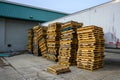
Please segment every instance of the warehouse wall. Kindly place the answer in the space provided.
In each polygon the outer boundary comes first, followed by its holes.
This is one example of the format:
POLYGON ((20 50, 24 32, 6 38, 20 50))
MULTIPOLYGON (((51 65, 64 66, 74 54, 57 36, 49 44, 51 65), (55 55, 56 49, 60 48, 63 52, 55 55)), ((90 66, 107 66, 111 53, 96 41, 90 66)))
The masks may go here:
POLYGON ((74 13, 71 15, 61 18, 57 19, 53 21, 48 22, 43 24, 44 26, 50 24, 48 23, 57 22, 66 22, 72 20, 79 22, 83 22, 85 26, 88 25, 94 25, 92 24, 99 26, 103 27, 103 28, 105 35, 105 41, 106 47, 110 47, 114 48, 119 47, 120 49, 120 35, 119 37, 120 31, 119 33, 120 27, 119 27, 120 25, 120 1, 112 1, 107 3, 94 7, 78 12, 74 13))
POLYGON ((0 50, 1 50, 5 49, 3 48, 5 43, 4 41, 5 39, 5 19, 1 18, 0 19, 0 50))
POLYGON ((38 22, 26 21, 22 20, 18 20, 10 19, 0 18, 0 52, 5 51, 15 50, 14 51, 20 50, 24 50, 26 49, 27 41, 27 33, 28 29, 29 29, 34 26, 38 24, 38 22), (9 43, 11 46, 12 47, 8 47, 9 43))

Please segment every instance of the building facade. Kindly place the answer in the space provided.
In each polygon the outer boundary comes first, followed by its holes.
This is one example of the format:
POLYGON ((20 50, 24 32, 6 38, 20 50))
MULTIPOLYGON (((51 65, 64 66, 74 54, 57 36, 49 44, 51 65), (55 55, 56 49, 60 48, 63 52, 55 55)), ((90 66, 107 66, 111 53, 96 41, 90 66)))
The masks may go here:
POLYGON ((120 26, 119 28, 120 24, 120 0, 115 0, 108 2, 97 6, 86 9, 72 14, 58 19, 51 21, 50 21, 46 23, 41 24, 44 25, 44 26, 50 24, 48 23, 57 22, 66 22, 72 20, 79 22, 83 22, 84 24, 84 26, 91 25, 96 25, 102 27, 104 31, 105 42, 105 46, 111 48, 120 48, 120 26))
POLYGON ((66 15, 68 15, 68 14, 60 12, 49 10, 45 9, 32 6, 21 4, 16 3, 12 2, 0 1, 0 52, 9 51, 15 51, 26 50, 27 48, 27 33, 28 29, 32 28, 34 26, 38 25, 39 23, 43 23, 49 21, 62 17, 66 15))

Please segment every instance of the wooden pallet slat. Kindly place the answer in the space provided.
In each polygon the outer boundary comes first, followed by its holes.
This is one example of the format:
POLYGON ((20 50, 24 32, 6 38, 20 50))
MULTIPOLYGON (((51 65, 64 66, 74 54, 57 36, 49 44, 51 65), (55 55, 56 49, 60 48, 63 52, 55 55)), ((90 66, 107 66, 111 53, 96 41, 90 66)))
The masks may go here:
POLYGON ((77 57, 76 62, 77 60, 77 67, 83 69, 91 70, 92 71, 100 68, 103 67, 104 61, 104 47, 105 49, 104 44, 104 40, 105 42, 104 37, 103 29, 100 27, 96 27, 98 26, 90 25, 92 26, 81 27, 83 28, 78 28, 77 31, 78 37, 77 35, 78 39, 78 46, 77 57))

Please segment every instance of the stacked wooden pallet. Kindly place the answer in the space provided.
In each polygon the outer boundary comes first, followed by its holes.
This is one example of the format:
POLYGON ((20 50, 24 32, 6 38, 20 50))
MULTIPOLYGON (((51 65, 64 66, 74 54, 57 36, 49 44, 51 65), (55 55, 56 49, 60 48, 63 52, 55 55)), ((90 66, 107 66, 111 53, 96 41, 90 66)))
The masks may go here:
POLYGON ((55 66, 48 67, 47 70, 49 72, 56 75, 67 72, 70 72, 71 71, 68 66, 59 65, 55 65, 55 66))
POLYGON ((57 61, 58 57, 57 59, 58 56, 59 50, 59 44, 60 36, 60 32, 61 24, 63 23, 52 23, 50 24, 49 24, 47 32, 47 41, 48 53, 47 58, 54 61, 57 61))
POLYGON ((46 58, 47 56, 46 57, 47 53, 47 43, 46 39, 47 33, 47 27, 43 26, 40 26, 39 35, 40 35, 39 38, 39 48, 42 56, 46 58))
POLYGON ((28 41, 27 48, 28 52, 33 53, 33 29, 29 29, 28 32, 28 41))
POLYGON ((33 54, 37 56, 41 55, 39 47, 39 43, 40 35, 40 26, 35 26, 33 29, 34 34, 33 43, 33 54))
POLYGON ((98 26, 90 25, 92 26, 88 26, 80 28, 77 29, 78 39, 78 44, 77 59, 77 67, 80 68, 91 70, 93 70, 103 67, 104 61, 104 36, 103 29, 100 27, 96 27, 98 26))
POLYGON ((81 23, 76 22, 72 21, 68 22, 62 25, 61 32, 60 48, 59 51, 58 63, 59 65, 63 65, 67 66, 74 65, 76 64, 76 60, 77 48, 77 33, 76 32, 78 27, 82 27, 83 24, 81 23))

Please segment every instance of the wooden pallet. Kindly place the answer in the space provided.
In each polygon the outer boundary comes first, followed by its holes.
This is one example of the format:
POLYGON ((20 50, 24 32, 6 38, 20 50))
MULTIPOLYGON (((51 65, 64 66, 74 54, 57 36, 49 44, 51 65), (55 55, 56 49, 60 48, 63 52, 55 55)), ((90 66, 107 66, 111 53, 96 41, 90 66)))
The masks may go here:
POLYGON ((58 59, 60 63, 67 63, 65 64, 70 63, 71 63, 73 59, 72 57, 68 56, 64 55, 66 56, 60 56, 62 55, 58 56, 58 59))
POLYGON ((60 45, 55 43, 51 43, 47 42, 47 46, 50 47, 59 47, 60 45))
POLYGON ((61 42, 59 41, 49 41, 46 43, 50 42, 48 43, 55 44, 59 44, 61 42))
POLYGON ((77 39, 73 38, 63 38, 65 39, 61 39, 60 41, 65 41, 63 42, 68 41, 77 41, 77 39))
POLYGON ((59 49, 60 48, 55 48, 52 47, 48 48, 48 51, 54 53, 56 53, 59 49))
POLYGON ((57 61, 58 59, 56 55, 50 54, 48 52, 47 57, 48 60, 57 61))
POLYGON ((104 46, 104 43, 91 42, 86 42, 80 43, 78 40, 78 45, 81 46, 94 46, 92 45, 99 46, 104 46))
POLYGON ((71 30, 67 31, 61 32, 62 35, 74 34, 76 32, 74 30, 71 30))
POLYGON ((41 36, 43 37, 39 40, 40 44, 42 42, 46 42, 46 37, 41 36))
POLYGON ((102 51, 97 50, 85 51, 78 50, 77 53, 78 54, 83 54, 81 53, 88 54, 94 55, 97 54, 104 54, 104 50, 102 51))
POLYGON ((38 48, 42 51, 41 52, 48 49, 45 45, 44 47, 40 47, 38 48))
POLYGON ((61 39, 49 39, 51 38, 47 39, 47 42, 54 42, 55 43, 61 39))
POLYGON ((104 48, 106 46, 102 44, 96 45, 92 44, 94 45, 90 45, 82 44, 84 45, 80 44, 80 46, 78 43, 78 48, 97 48, 95 47, 100 48, 104 48))
POLYGON ((54 37, 59 37, 60 34, 56 33, 56 34, 49 35, 48 33, 47 38, 48 38, 51 37, 49 38, 54 37))
POLYGON ((61 34, 61 32, 59 31, 51 31, 47 32, 47 35, 52 35, 56 36, 61 34))
POLYGON ((60 45, 61 48, 68 48, 72 47, 74 50, 76 48, 77 50, 78 46, 76 45, 71 44, 67 45, 60 45))
POLYGON ((58 64, 61 65, 68 66, 72 66, 76 65, 76 62, 70 62, 63 60, 65 61, 59 61, 58 64))
POLYGON ((79 50, 104 50, 104 47, 80 47, 79 50))
POLYGON ((33 53, 33 44, 32 46, 33 42, 33 29, 29 29, 28 32, 28 37, 27 50, 32 53, 33 53))
POLYGON ((46 35, 47 27, 39 26, 35 26, 33 29, 34 33, 34 37, 33 42, 34 50, 33 50, 35 55, 38 54, 36 55, 41 55, 41 51, 47 50, 46 49, 46 43, 45 39, 46 35), (40 48, 44 47, 43 48, 43 49, 40 48))
POLYGON ((72 48, 71 50, 70 46, 68 49, 67 47, 63 48, 60 47, 59 51, 62 52, 69 52, 73 51, 73 54, 76 50, 77 52, 77 48, 72 48))
POLYGON ((56 23, 52 23, 48 25, 48 27, 49 25, 48 30, 53 30, 60 29, 62 24, 64 23, 54 22, 56 23))
POLYGON ((41 54, 44 55, 42 54, 47 54, 49 52, 46 50, 44 51, 42 51, 41 54))
POLYGON ((104 36, 102 35, 78 35, 78 38, 104 38, 104 36))
POLYGON ((52 40, 57 41, 58 40, 59 42, 60 36, 48 36, 47 38, 48 40, 52 40))
POLYGON ((61 36, 61 39, 72 38, 76 38, 77 40, 77 37, 75 37, 72 35, 64 35, 66 36, 61 36))
POLYGON ((42 49, 41 52, 42 55, 42 52, 47 51, 48 53, 47 49, 42 49))
POLYGON ((104 56, 98 57, 94 57, 82 56, 77 56, 77 60, 79 60, 83 61, 81 60, 86 61, 95 61, 100 60, 104 60, 104 56))
POLYGON ((77 60, 77 67, 90 70, 94 70, 100 68, 102 65, 103 67, 104 61, 104 40, 105 42, 104 38, 104 34, 102 28, 98 27, 91 25, 93 26, 82 27, 84 28, 78 28, 77 31, 78 37, 77 35, 78 39, 78 46, 77 57, 76 62, 77 60))
POLYGON ((47 70, 49 72, 56 75, 68 72, 72 72, 71 71, 68 66, 58 65, 53 65, 55 66, 48 67, 47 70))
POLYGON ((48 52, 49 54, 58 55, 58 51, 56 51, 48 50, 48 52))
POLYGON ((98 45, 88 46, 84 46, 86 45, 82 46, 81 45, 77 47, 82 48, 96 48, 94 49, 100 48, 104 48, 104 46, 102 45, 98 45))
POLYGON ((88 39, 90 40, 86 39, 79 39, 77 40, 81 43, 88 42, 93 42, 104 43, 105 42, 104 38, 103 40, 99 39, 88 39))
POLYGON ((97 39, 102 38, 104 39, 104 36, 101 35, 97 36, 92 35, 88 36, 86 35, 82 35, 84 36, 78 36, 78 38, 99 38, 97 39))
POLYGON ((55 31, 47 33, 47 36, 53 35, 56 36, 60 35, 60 31, 59 33, 57 32, 53 32, 55 31))
POLYGON ((77 44, 77 41, 74 41, 70 40, 68 41, 60 41, 60 45, 69 45, 69 44, 73 45, 77 44))
POLYGON ((61 53, 63 54, 59 54, 58 58, 62 60, 63 59, 69 59, 67 60, 75 59, 76 55, 77 54, 71 53, 72 54, 61 53))
POLYGON ((75 55, 77 52, 76 48, 77 50, 77 41, 78 43, 77 38, 77 33, 76 35, 77 28, 82 26, 82 24, 81 23, 73 22, 67 22, 69 23, 65 23, 63 26, 62 24, 61 33, 60 48, 59 49, 58 64, 63 65, 69 66, 73 64, 76 64, 76 59, 75 61, 77 54, 75 57, 75 55))
POLYGON ((47 42, 46 41, 44 42, 39 42, 38 45, 39 43, 39 47, 47 46, 47 42))
POLYGON ((103 59, 104 57, 104 55, 94 56, 90 56, 83 55, 79 56, 76 56, 80 59, 99 59, 97 58, 103 59))
POLYGON ((61 31, 60 33, 61 23, 53 23, 49 24, 49 25, 47 33, 47 44, 48 50, 47 59, 55 61, 57 60, 58 52, 60 44, 59 39, 60 41, 60 37, 61 31))
POLYGON ((104 36, 104 33, 100 32, 95 33, 97 32, 93 32, 83 33, 82 32, 77 35, 79 36, 104 36))
POLYGON ((59 55, 61 56, 62 55, 68 55, 72 56, 76 54, 77 52, 78 51, 74 51, 70 50, 72 51, 59 51, 59 55))
POLYGON ((47 53, 42 53, 42 57, 44 58, 47 58, 47 53))
POLYGON ((92 33, 97 34, 104 35, 103 32, 104 31, 94 30, 85 30, 81 31, 77 31, 77 34, 91 34, 92 33))
POLYGON ((40 48, 47 47, 46 45, 47 45, 45 42, 41 44, 39 44, 39 46, 40 48))
POLYGON ((41 44, 43 45, 39 45, 39 48, 47 48, 47 47, 46 43, 41 44))
POLYGON ((79 53, 77 51, 77 56, 87 56, 85 57, 89 56, 92 57, 97 56, 101 56, 105 54, 103 53, 99 53, 101 52, 97 53, 83 53, 85 52, 81 53, 83 52, 79 53))
POLYGON ((83 26, 83 23, 79 23, 74 21, 70 21, 65 23, 62 25, 62 28, 71 27, 78 27, 76 28, 81 27, 83 26))
POLYGON ((90 59, 84 59, 86 58, 82 59, 84 58, 80 59, 82 58, 77 57, 76 61, 91 61, 91 62, 104 60, 104 58, 100 58, 90 59))
POLYGON ((81 53, 90 53, 88 54, 92 53, 96 53, 99 52, 97 53, 104 52, 104 48, 96 48, 98 49, 92 48, 78 48, 78 51, 76 52, 81 53))
POLYGON ((63 28, 62 27, 61 32, 72 30, 74 29, 72 27, 68 27, 67 28, 63 28))
POLYGON ((103 61, 99 62, 101 61, 97 62, 93 62, 89 61, 91 62, 87 61, 81 61, 82 65, 86 65, 93 66, 98 66, 103 64, 103 61))
POLYGON ((77 65, 78 68, 83 69, 90 70, 91 71, 96 70, 102 68, 104 67, 102 66, 93 67, 91 66, 92 67, 86 66, 81 66, 77 65))
POLYGON ((80 31, 89 30, 102 30, 103 32, 103 28, 93 25, 89 25, 91 26, 87 26, 80 28, 76 29, 80 31))
POLYGON ((104 42, 104 38, 102 37, 81 37, 83 38, 78 37, 78 40, 81 41, 86 40, 83 42, 88 41, 98 41, 96 40, 103 42, 104 42))

